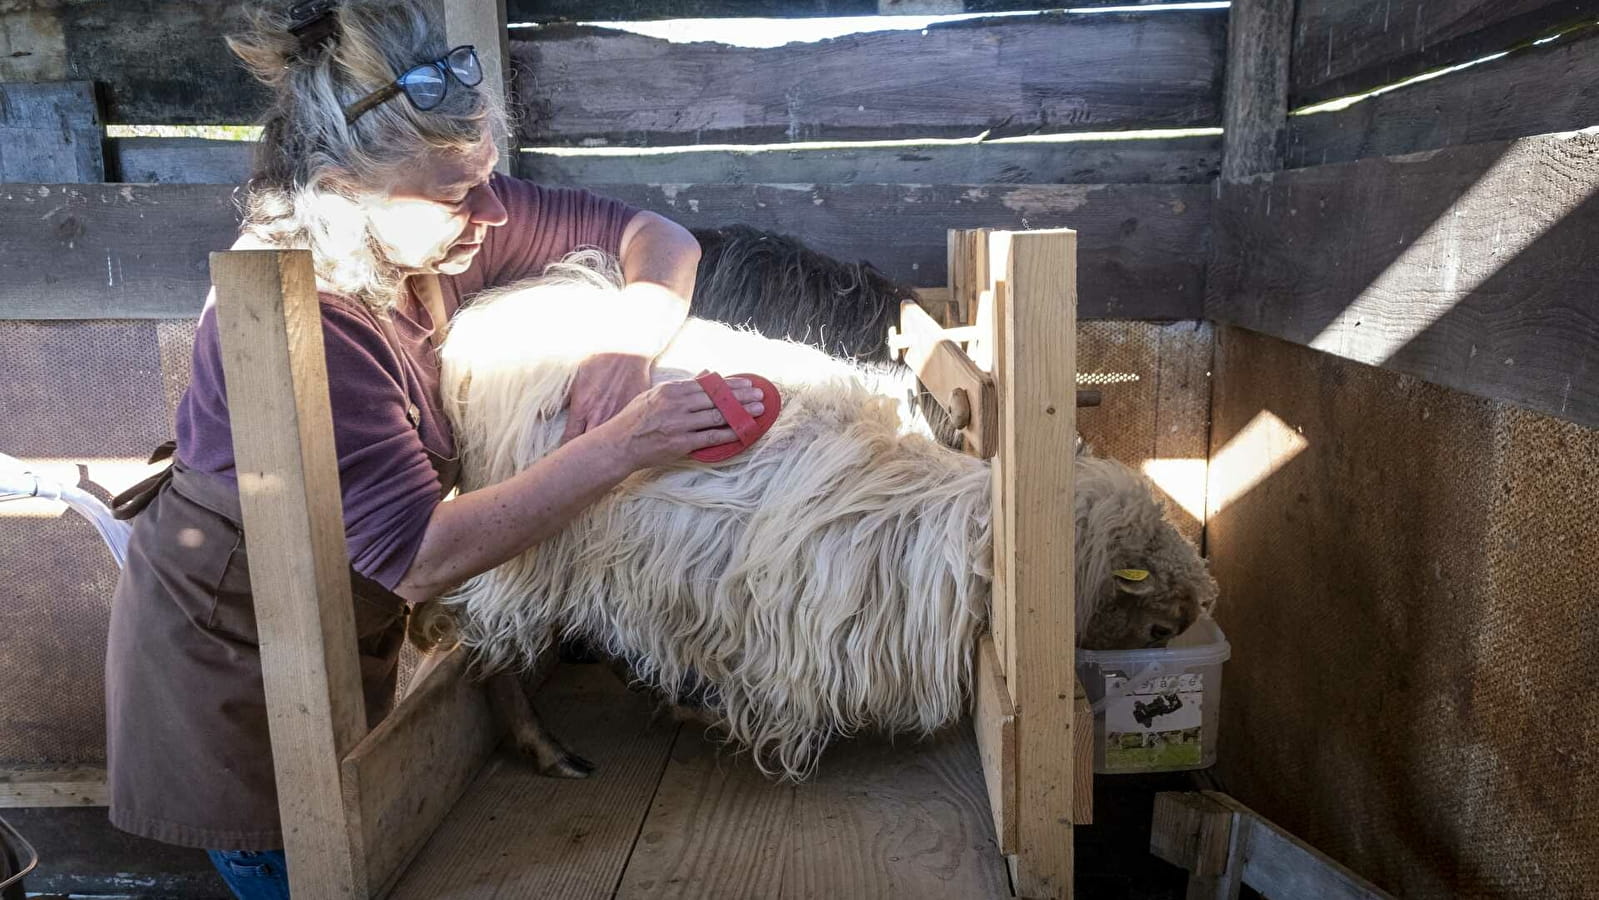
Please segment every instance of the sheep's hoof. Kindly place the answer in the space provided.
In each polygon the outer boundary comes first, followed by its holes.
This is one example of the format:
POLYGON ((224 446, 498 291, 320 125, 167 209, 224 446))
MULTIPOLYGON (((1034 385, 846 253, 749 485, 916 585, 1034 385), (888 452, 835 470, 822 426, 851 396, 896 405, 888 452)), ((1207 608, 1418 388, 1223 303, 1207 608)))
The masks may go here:
POLYGON ((538 767, 541 774, 549 777, 575 779, 581 779, 586 778, 595 771, 596 766, 587 760, 567 751, 548 763, 541 762, 538 767))

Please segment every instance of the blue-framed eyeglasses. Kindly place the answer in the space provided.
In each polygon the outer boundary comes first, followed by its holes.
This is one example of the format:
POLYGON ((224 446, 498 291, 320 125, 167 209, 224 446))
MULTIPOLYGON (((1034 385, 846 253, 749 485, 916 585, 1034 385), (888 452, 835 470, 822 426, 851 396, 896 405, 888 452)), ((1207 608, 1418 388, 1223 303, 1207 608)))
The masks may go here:
POLYGON ((483 74, 481 64, 473 46, 462 44, 438 59, 415 66, 401 74, 395 81, 365 96, 345 109, 346 121, 351 124, 367 111, 391 99, 397 94, 403 93, 415 108, 421 111, 428 111, 440 105, 447 94, 449 81, 452 77, 466 87, 475 87, 482 82, 483 74))

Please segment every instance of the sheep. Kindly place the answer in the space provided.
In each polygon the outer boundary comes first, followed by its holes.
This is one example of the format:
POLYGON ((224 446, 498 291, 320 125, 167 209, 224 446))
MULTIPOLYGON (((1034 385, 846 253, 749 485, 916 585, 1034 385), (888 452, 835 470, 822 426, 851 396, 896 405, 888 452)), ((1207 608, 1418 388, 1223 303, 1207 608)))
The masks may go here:
MULTIPOLYGON (((698 697, 732 741, 750 750, 762 770, 803 779, 831 738, 868 729, 926 734, 958 718, 967 706, 975 641, 987 623, 992 561, 989 464, 938 445, 909 400, 904 369, 840 360, 810 347, 691 318, 657 361, 655 380, 679 379, 703 369, 763 374, 783 391, 783 414, 755 446, 722 464, 683 463, 637 473, 542 544, 464 585, 446 601, 482 671, 534 667, 556 636, 580 638, 629 664, 636 677, 674 700, 698 697)), ((442 394, 463 458, 463 491, 502 481, 555 449, 564 426, 564 401, 576 366, 588 356, 639 341, 625 332, 616 269, 593 253, 556 265, 537 282, 485 294, 457 316, 443 350, 442 394)), ((1156 645, 1183 629, 1214 601, 1215 587, 1195 550, 1165 520, 1148 484, 1116 462, 1077 455, 1077 629, 1084 647, 1156 645), (1127 582, 1114 572, 1147 569, 1148 578, 1127 582)))

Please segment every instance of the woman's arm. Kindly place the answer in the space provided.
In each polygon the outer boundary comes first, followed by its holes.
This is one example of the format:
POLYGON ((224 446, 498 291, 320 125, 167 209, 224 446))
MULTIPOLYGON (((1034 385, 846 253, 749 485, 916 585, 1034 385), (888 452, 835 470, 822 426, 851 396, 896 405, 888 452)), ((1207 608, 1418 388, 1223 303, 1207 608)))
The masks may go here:
POLYGON ((701 249, 696 239, 683 226, 646 210, 633 215, 622 234, 619 259, 625 280, 623 294, 637 318, 627 326, 635 344, 627 352, 599 355, 586 362, 576 373, 570 396, 569 418, 562 440, 569 440, 611 419, 635 396, 648 387, 650 364, 681 327, 689 311, 701 249))
MULTIPOLYGON (((641 394, 610 421, 573 440, 506 481, 439 503, 433 511, 416 555, 394 592, 407 600, 419 603, 510 559, 560 530, 575 516, 637 469, 676 461, 696 449, 737 439, 703 389, 695 381, 666 382, 641 394)), ((743 379, 728 379, 735 396, 753 417, 764 412, 759 390, 743 379)))

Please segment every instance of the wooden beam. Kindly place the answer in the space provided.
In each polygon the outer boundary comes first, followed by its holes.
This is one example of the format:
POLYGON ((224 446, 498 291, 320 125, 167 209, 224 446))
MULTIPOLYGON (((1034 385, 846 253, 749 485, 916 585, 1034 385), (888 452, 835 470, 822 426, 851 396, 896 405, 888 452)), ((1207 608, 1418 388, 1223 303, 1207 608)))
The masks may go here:
MULTIPOLYGON (((967 12, 1034 11, 1040 7, 1036 0, 910 0, 904 3, 894 0, 509 0, 510 14, 514 22, 607 21, 633 21, 688 18, 791 18, 919 14, 931 2, 945 11, 967 12)), ((1072 7, 1129 6, 1171 2, 1167 0, 1073 0, 1072 7)))
MULTIPOLYGON (((483 80, 478 89, 489 91, 504 108, 509 109, 509 53, 506 0, 443 0, 444 25, 448 43, 452 46, 470 44, 475 47, 483 72, 483 80)), ((498 139, 500 155, 496 170, 504 174, 511 174, 517 143, 508 132, 498 139)))
POLYGON ((973 724, 983 770, 996 837, 1000 852, 1006 855, 1016 853, 1017 808, 1016 763, 1017 759, 1015 711, 991 634, 981 637, 977 650, 976 681, 973 694, 973 724))
POLYGON ((256 146, 255 142, 188 138, 131 137, 106 139, 107 181, 141 184, 242 184, 250 178, 256 146))
POLYGON ((1368 90, 1445 66, 1468 62, 1567 27, 1599 19, 1599 0, 1440 0, 1403 4, 1385 0, 1299 0, 1297 4, 1291 82, 1291 104, 1295 108, 1368 90))
POLYGON ((467 652, 458 649, 449 652, 357 746, 342 762, 343 785, 352 820, 358 823, 367 849, 366 872, 369 886, 392 885, 490 758, 501 734, 481 688, 467 677, 467 652))
POLYGON ((83 806, 107 806, 109 801, 105 768, 101 766, 13 766, 0 769, 0 809, 72 807, 83 806))
POLYGON ((1234 0, 1229 11, 1228 57, 1224 101, 1224 149, 1222 179, 1235 182, 1243 177, 1280 169, 1287 125, 1289 59, 1295 5, 1287 0, 1234 0))
POLYGON ((524 110, 521 142, 534 146, 641 146, 881 139, 998 137, 1055 132, 1216 126, 1219 122, 1226 21, 1220 9, 1175 12, 1084 15, 1061 14, 944 23, 919 30, 875 31, 771 48, 737 47, 715 42, 682 43, 607 29, 561 24, 519 34, 511 49, 517 73, 516 91, 524 110))
POLYGON ((1267 897, 1311 897, 1328 900, 1389 900, 1392 896, 1223 793, 1206 791, 1195 793, 1157 793, 1151 833, 1151 853, 1190 872, 1188 898, 1237 898, 1242 884, 1267 897))
POLYGON ((901 305, 899 333, 903 338, 905 363, 917 374, 920 381, 952 417, 951 424, 960 429, 965 438, 968 451, 981 459, 994 456, 998 437, 997 395, 992 376, 982 371, 960 347, 956 345, 918 304, 907 302, 901 305))
POLYGON ((1076 825, 1088 825, 1093 823, 1094 795, 1094 712, 1087 698, 1086 691, 1080 680, 1074 679, 1074 689, 1072 723, 1074 746, 1072 754, 1072 762, 1074 769, 1074 785, 1072 793, 1073 820, 1076 825))
POLYGON ((105 165, 101 142, 103 132, 93 83, 83 81, 9 84, 0 83, 0 182, 91 183, 105 181, 105 165))
POLYGON ((1589 363, 1599 334, 1589 299, 1599 293, 1599 129, 1278 173, 1222 189, 1206 316, 1481 396, 1514 403, 1592 427, 1599 426, 1599 369, 1589 363))
POLYGON ((1499 59, 1364 100, 1342 110, 1290 117, 1286 165, 1291 168, 1349 161, 1370 156, 1391 155, 1585 128, 1599 121, 1599 92, 1590 87, 1599 82, 1599 27, 1592 27, 1544 45, 1524 48, 1499 59))
POLYGON ((368 894, 361 840, 344 806, 339 763, 367 732, 359 665, 316 281, 309 251, 226 251, 211 254, 222 359, 227 386, 244 528, 250 536, 249 568, 260 636, 262 666, 278 794, 293 892, 306 896, 355 897, 368 894))
POLYGON ((1068 463, 1075 436, 1076 234, 1071 230, 1013 232, 1008 256, 991 255, 991 265, 1004 267, 1006 285, 1004 354, 1009 387, 1004 396, 1001 451, 1013 486, 1005 499, 1016 501, 1005 509, 1012 564, 1010 639, 1016 662, 1005 670, 1018 716, 1018 769, 1017 894, 1028 897, 1070 897, 1072 892, 1074 787, 1073 732, 1075 673, 1071 648, 1075 646, 1074 609, 1074 521, 1060 512, 1072 503, 1074 467, 1068 463))

